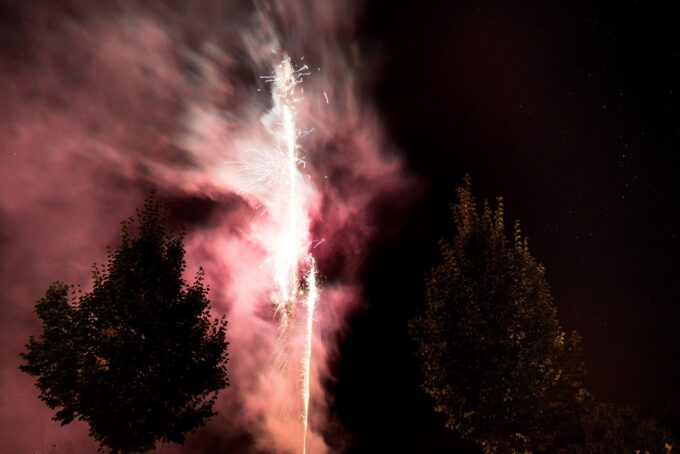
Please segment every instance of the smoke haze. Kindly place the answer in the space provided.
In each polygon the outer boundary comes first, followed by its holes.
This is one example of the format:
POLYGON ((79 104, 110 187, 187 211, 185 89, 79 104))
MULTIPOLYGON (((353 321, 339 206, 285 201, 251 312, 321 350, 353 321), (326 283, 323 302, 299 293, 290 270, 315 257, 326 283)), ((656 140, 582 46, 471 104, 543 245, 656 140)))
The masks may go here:
POLYGON ((87 286, 92 262, 104 262, 106 245, 116 246, 120 221, 132 214, 153 187, 168 204, 176 221, 185 225, 189 281, 199 266, 205 267, 215 314, 227 314, 230 361, 228 365, 231 387, 222 392, 216 408, 221 413, 188 439, 185 447, 163 446, 161 452, 294 452, 298 419, 280 417, 293 397, 272 365, 277 333, 269 302, 271 282, 267 258, 272 249, 272 211, 276 209, 276 199, 258 190, 246 190, 235 163, 247 160, 251 150, 265 150, 271 141, 263 118, 271 106, 270 86, 263 79, 287 53, 296 65, 308 65, 310 74, 304 78, 304 100, 299 103, 298 126, 312 131, 299 141, 306 159, 302 172, 308 183, 309 241, 313 244, 322 279, 312 363, 309 452, 320 453, 340 449, 343 433, 328 412, 329 398, 322 384, 333 377, 329 366, 348 313, 362 303, 360 273, 368 244, 379 232, 374 211, 418 193, 382 134, 379 119, 362 94, 362 83, 355 75, 367 73, 352 40, 355 6, 351 1, 311 0, 257 2, 203 0, 147 5, 130 1, 101 2, 70 0, 50 2, 16 2, 0 7, 4 19, 0 32, 0 249, 0 341, 1 349, 0 452, 53 452, 84 453, 96 450, 84 424, 74 423, 62 428, 50 419, 53 413, 38 399, 32 378, 18 372, 19 354, 31 334, 39 334, 40 326, 32 308, 53 280, 87 286))

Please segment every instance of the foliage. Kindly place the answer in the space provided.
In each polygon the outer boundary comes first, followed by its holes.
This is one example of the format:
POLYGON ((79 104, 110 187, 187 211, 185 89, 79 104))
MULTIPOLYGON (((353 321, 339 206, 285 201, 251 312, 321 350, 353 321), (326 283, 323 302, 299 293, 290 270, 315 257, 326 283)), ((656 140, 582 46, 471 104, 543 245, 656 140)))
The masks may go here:
POLYGON ((652 420, 646 420, 639 417, 632 409, 619 407, 608 403, 599 403, 591 405, 583 415, 584 443, 564 451, 571 453, 596 454, 641 453, 671 453, 674 442, 672 435, 661 428, 652 420))
POLYGON ((226 365, 227 360, 226 323, 224 319, 211 320, 209 303, 201 269, 191 286, 181 277, 185 269, 183 238, 166 232, 164 211, 150 196, 137 216, 122 222, 122 241, 118 248, 109 252, 108 264, 94 268, 92 292, 69 293, 69 286, 59 282, 52 284, 35 309, 44 326, 39 338, 30 337, 20 370, 36 377, 41 399, 52 409, 58 409, 54 418, 63 425, 77 419, 88 422, 91 436, 99 442, 100 449, 107 448, 114 452, 132 452, 152 449, 157 441, 182 443, 186 433, 200 427, 215 413, 213 407, 218 391, 227 386, 226 365))
POLYGON ((422 388, 434 401, 434 409, 447 417, 446 425, 483 446, 486 452, 545 451, 565 444, 564 436, 575 437, 581 432, 580 406, 587 394, 582 388, 583 365, 581 360, 579 338, 575 333, 568 335, 560 327, 543 267, 530 255, 526 238, 522 238, 519 223, 515 224, 513 242, 506 239, 502 198, 494 211, 486 201, 480 214, 471 191, 470 178, 466 177, 464 187, 457 188, 458 200, 452 207, 457 233, 451 242, 441 241, 442 263, 432 268, 426 283, 426 307, 409 323, 424 377, 422 388))

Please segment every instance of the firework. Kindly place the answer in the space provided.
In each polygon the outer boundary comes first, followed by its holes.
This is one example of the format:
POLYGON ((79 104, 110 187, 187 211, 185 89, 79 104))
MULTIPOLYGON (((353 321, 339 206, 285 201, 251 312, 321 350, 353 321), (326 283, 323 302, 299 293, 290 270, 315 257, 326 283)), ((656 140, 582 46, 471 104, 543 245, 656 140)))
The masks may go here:
POLYGON ((299 85, 303 76, 308 74, 306 65, 295 69, 289 57, 285 57, 264 80, 272 85, 273 108, 261 119, 272 139, 272 148, 261 150, 251 149, 244 153, 245 160, 228 163, 239 171, 240 192, 251 194, 262 200, 275 228, 270 257, 272 267, 273 291, 271 297, 279 332, 278 343, 274 356, 274 362, 277 369, 300 378, 295 380, 298 389, 301 426, 300 452, 306 453, 310 394, 310 374, 313 338, 313 325, 315 305, 319 297, 316 278, 316 263, 309 250, 309 218, 308 211, 309 181, 303 177, 301 170, 305 164, 300 154, 299 139, 310 132, 299 130, 296 124, 297 106, 302 100, 302 91, 299 85), (303 345, 298 349, 291 346, 291 341, 297 339, 303 345), (300 374, 289 372, 293 366, 300 374))

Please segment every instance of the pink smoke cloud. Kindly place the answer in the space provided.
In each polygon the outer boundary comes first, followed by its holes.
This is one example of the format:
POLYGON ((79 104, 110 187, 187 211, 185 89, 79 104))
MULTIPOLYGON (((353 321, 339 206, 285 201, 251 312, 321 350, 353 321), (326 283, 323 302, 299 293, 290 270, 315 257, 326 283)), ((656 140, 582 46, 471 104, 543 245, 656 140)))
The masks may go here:
POLYGON ((381 131, 379 118, 361 95, 359 58, 352 44, 354 3, 342 1, 264 2, 256 8, 237 2, 200 1, 188 6, 140 6, 132 2, 115 2, 103 8, 98 2, 74 1, 16 8, 27 38, 16 43, 16 56, 0 66, 0 136, 3 163, 0 167, 1 349, 0 452, 48 452, 91 453, 95 447, 82 423, 61 427, 50 420, 52 414, 38 399, 31 378, 18 372, 19 354, 29 336, 40 329, 32 307, 53 280, 87 285, 91 263, 104 261, 105 245, 115 245, 120 221, 132 213, 151 187, 167 200, 209 199, 215 209, 188 226, 186 244, 189 275, 201 266, 205 267, 215 314, 226 314, 229 321, 231 387, 220 393, 217 418, 188 438, 185 447, 161 446, 161 452, 213 452, 238 447, 239 452, 295 452, 299 420, 281 417, 282 409, 298 399, 272 363, 277 350, 277 329, 270 307, 266 266, 273 219, 256 194, 239 193, 238 176, 226 162, 242 160, 248 149, 268 146, 261 118, 270 107, 269 87, 258 78, 269 73, 284 51, 310 65, 297 121, 314 131, 299 141, 307 157, 303 172, 311 187, 308 199, 309 235, 324 283, 315 326, 316 334, 312 354, 309 453, 322 453, 334 449, 323 439, 328 430, 340 430, 328 411, 329 399, 323 383, 332 379, 330 364, 336 354, 335 343, 349 313, 362 303, 360 273, 369 242, 380 233, 373 211, 397 198, 406 203, 417 195, 417 185, 406 175, 381 131))

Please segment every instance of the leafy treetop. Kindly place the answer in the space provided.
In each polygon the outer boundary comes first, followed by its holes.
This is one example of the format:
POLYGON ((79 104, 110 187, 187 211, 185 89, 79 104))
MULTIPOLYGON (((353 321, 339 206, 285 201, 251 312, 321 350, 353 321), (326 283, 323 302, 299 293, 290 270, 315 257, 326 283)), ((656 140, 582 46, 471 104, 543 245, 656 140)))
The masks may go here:
POLYGON ((36 312, 43 324, 43 333, 37 338, 31 337, 22 356, 21 370, 36 377, 41 399, 52 409, 59 409, 53 418, 63 424, 79 419, 89 424, 90 434, 101 446, 115 452, 134 452, 152 449, 157 441, 183 443, 185 434, 203 425, 214 413, 213 408, 218 392, 228 385, 226 370, 227 355, 226 320, 212 318, 202 269, 191 286, 182 278, 185 268, 183 236, 166 232, 164 211, 151 195, 136 216, 122 223, 121 244, 109 252, 107 265, 94 267, 92 292, 70 292, 66 284, 55 282, 36 306, 36 312))
POLYGON ((486 200, 479 211, 471 190, 470 178, 466 177, 464 186, 457 189, 458 201, 452 207, 457 232, 451 241, 441 241, 442 262, 432 268, 426 282, 426 307, 409 323, 424 377, 422 388, 434 401, 435 409, 447 417, 447 426, 482 445, 486 452, 545 451, 564 443, 563 434, 580 432, 579 408, 586 395, 582 387, 583 365, 580 354, 579 337, 574 333, 568 334, 560 327, 544 269, 530 254, 527 241, 516 222, 511 241, 506 238, 503 201, 500 197, 494 210, 486 200))

